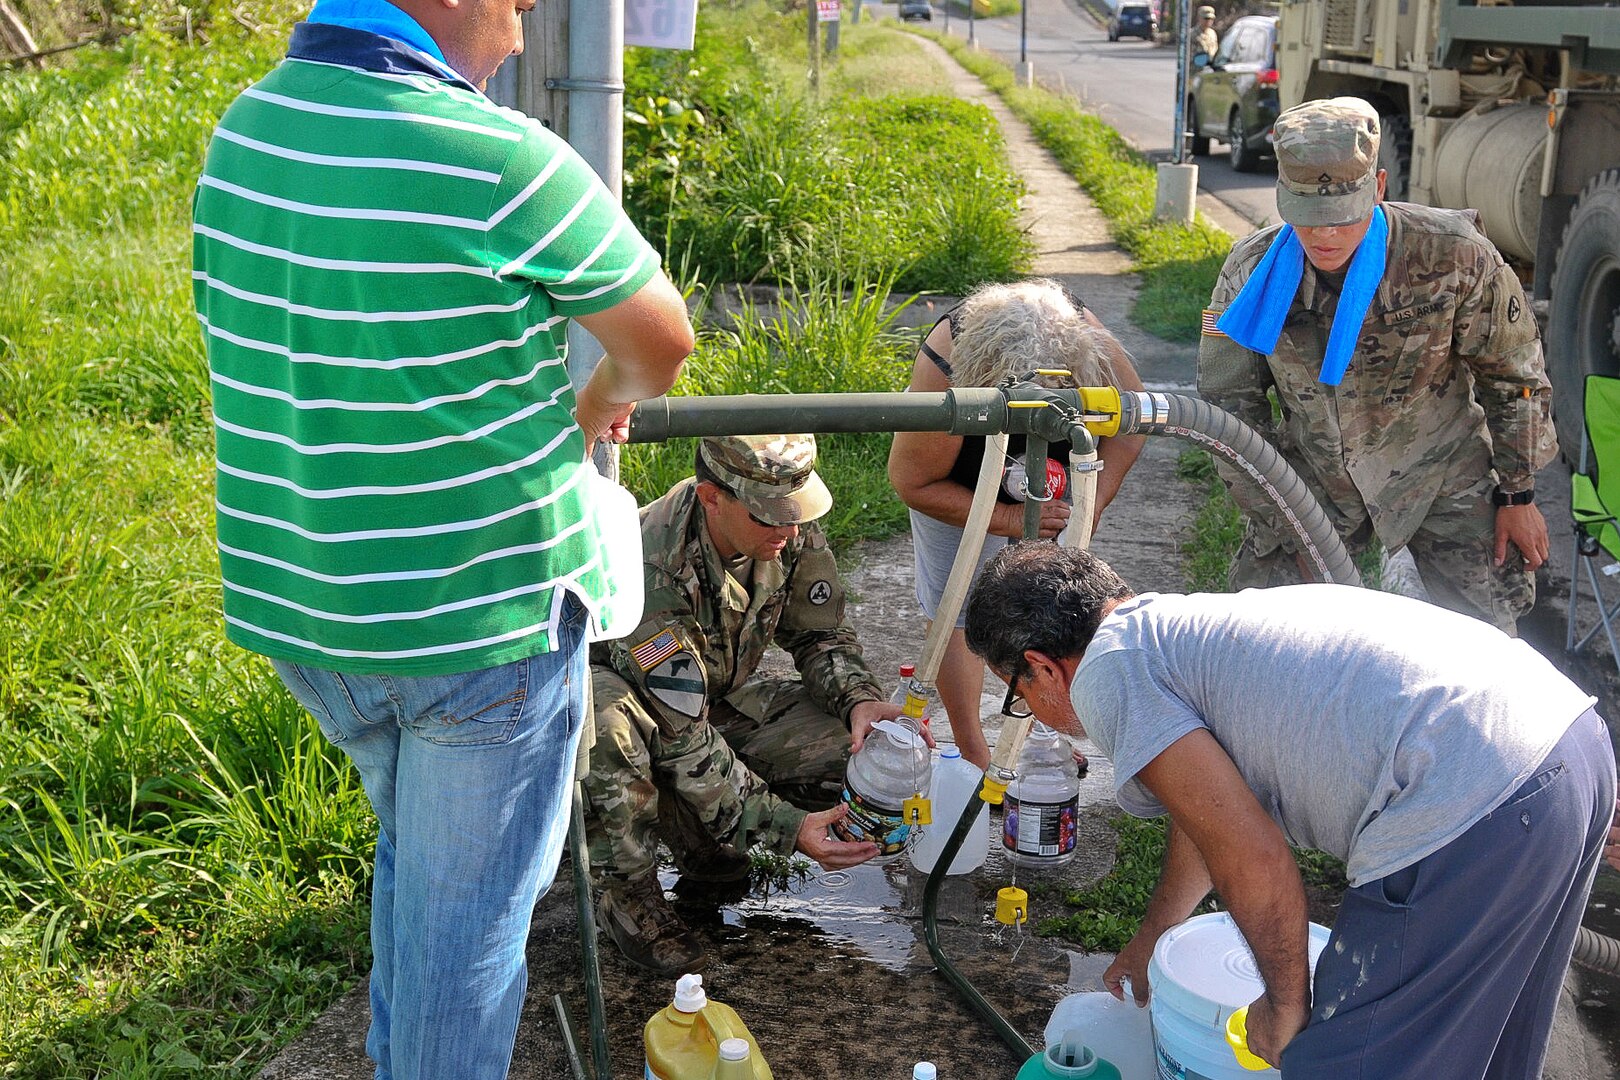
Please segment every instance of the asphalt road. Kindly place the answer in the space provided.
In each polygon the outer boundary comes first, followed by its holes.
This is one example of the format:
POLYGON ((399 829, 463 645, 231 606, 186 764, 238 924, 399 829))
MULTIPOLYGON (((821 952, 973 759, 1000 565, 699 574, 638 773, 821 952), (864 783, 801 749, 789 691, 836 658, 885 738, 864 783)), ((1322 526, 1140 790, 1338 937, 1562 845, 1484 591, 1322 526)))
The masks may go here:
MULTIPOLYGON (((1015 62, 1023 57, 1032 63, 1036 80, 1050 89, 1073 95, 1090 111, 1114 127, 1131 143, 1156 161, 1171 159, 1176 91, 1176 50, 1170 46, 1130 39, 1111 44, 1103 27, 1073 0, 1028 0, 1028 38, 1020 45, 1020 16, 973 20, 972 38, 979 47, 1015 62)), ((1276 222, 1274 166, 1268 160, 1253 174, 1234 173, 1224 156, 1225 144, 1216 142, 1212 156, 1191 159, 1199 166, 1199 187, 1224 202, 1245 219, 1257 226, 1276 222)), ((967 40, 970 23, 958 6, 949 19, 948 33, 967 40)), ((932 26, 938 30, 946 30, 945 12, 936 6, 932 26)), ((892 15, 894 5, 870 5, 892 15)))

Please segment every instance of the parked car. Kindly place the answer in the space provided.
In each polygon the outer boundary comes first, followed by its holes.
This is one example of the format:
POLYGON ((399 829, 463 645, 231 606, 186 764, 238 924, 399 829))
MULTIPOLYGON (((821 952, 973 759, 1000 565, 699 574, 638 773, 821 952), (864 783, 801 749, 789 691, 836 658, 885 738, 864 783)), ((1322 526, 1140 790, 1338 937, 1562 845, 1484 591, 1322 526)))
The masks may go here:
POLYGON ((1147 3, 1120 3, 1108 21, 1108 40, 1116 43, 1122 36, 1134 36, 1151 41, 1156 36, 1158 29, 1157 20, 1152 6, 1147 3))
POLYGON ((1262 157, 1273 155, 1272 127, 1279 110, 1278 75, 1276 63, 1277 18, 1273 16, 1246 16, 1235 21, 1228 29, 1214 58, 1194 55, 1195 74, 1189 94, 1186 117, 1193 155, 1209 154, 1211 138, 1227 143, 1231 167, 1238 172, 1255 172, 1262 157))
POLYGON ((924 0, 902 0, 899 4, 899 18, 904 21, 932 21, 932 5, 924 0))

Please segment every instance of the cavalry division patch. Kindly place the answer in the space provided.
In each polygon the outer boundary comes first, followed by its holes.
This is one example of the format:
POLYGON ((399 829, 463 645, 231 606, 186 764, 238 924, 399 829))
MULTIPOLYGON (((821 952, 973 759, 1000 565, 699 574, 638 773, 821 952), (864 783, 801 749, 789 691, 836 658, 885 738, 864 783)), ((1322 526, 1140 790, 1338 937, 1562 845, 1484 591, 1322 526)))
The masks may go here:
POLYGON ((1217 322, 1222 312, 1211 309, 1204 309, 1201 318, 1201 332, 1202 336, 1225 337, 1229 336, 1218 329, 1217 322))
POLYGON ((684 716, 696 717, 701 714, 706 698, 706 684, 700 667, 691 653, 680 650, 667 657, 645 676, 646 690, 669 708, 684 716))

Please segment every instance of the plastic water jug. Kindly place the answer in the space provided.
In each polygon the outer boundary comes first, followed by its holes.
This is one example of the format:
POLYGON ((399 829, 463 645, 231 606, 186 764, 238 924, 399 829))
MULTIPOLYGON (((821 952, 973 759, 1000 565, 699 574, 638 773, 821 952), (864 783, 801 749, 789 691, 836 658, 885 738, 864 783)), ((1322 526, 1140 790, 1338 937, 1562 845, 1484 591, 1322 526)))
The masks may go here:
POLYGON ((934 1063, 927 1061, 920 1061, 913 1066, 912 1080, 937 1080, 937 1069, 934 1063))
POLYGON ((1125 1000, 1117 1000, 1107 991, 1086 991, 1068 995, 1057 1004, 1044 1031, 1045 1043, 1049 1046, 1063 1041, 1066 1034, 1072 1035, 1118 1069, 1121 1080, 1157 1080, 1152 1031, 1149 1008, 1136 1006, 1127 982, 1125 1000))
POLYGON ((1121 1073, 1112 1063, 1101 1057, 1081 1040, 1078 1032, 1067 1032, 1061 1041, 1046 1046, 1045 1051, 1030 1058, 1018 1072, 1015 1080, 1122 1080, 1121 1073))
MULTIPOLYGON (((644 1028, 645 1080, 713 1080, 717 1075, 728 1080, 772 1080, 772 1073, 758 1046, 737 1013, 727 1005, 709 1000, 702 986, 702 975, 688 974, 678 979, 673 1003, 653 1015, 644 1028), (739 1062, 745 1071, 719 1073, 722 1045, 731 1040, 743 1041, 749 1053, 739 1062)), ((737 1069, 738 1061, 727 1062, 728 1069, 737 1069)))
POLYGON ((1009 785, 1004 801, 1003 844, 1006 853, 1019 867, 1036 870, 1061 866, 1072 860, 1076 851, 1078 804, 1078 773, 1070 747, 1060 734, 1042 723, 1035 722, 1016 764, 1017 779, 1009 785))
MULTIPOLYGON (((977 767, 963 759, 955 746, 943 746, 933 767, 931 823, 921 828, 921 836, 912 847, 910 855, 913 867, 924 875, 931 873, 969 800, 974 797, 983 774, 977 767)), ((989 806, 979 799, 979 814, 946 872, 952 875, 969 873, 982 866, 987 856, 989 839, 989 806)))
POLYGON ((599 473, 588 461, 584 467, 584 498, 593 515, 602 562, 602 573, 611 590, 600 613, 606 628, 595 633, 593 621, 589 640, 613 640, 633 632, 642 621, 645 597, 643 551, 639 515, 635 498, 628 490, 599 473))
MULTIPOLYGON (((1251 1071, 1240 1064, 1227 1040, 1227 1026, 1232 1014, 1261 996, 1265 988, 1250 951, 1234 921, 1223 911, 1194 917, 1166 932, 1156 944, 1148 969, 1152 992, 1150 1007, 1155 1051, 1161 1076, 1202 1076, 1212 1080, 1277 1080, 1281 1074, 1276 1070, 1251 1071)), ((1329 929, 1313 923, 1309 927, 1308 959, 1313 973, 1317 959, 1330 937, 1329 929)))
POLYGON ((871 840, 881 847, 875 861, 890 861, 905 849, 913 829, 905 814, 907 801, 918 795, 927 797, 931 788, 932 754, 920 733, 920 723, 909 717, 876 722, 860 751, 851 757, 846 769, 844 800, 850 811, 834 828, 844 840, 871 840))

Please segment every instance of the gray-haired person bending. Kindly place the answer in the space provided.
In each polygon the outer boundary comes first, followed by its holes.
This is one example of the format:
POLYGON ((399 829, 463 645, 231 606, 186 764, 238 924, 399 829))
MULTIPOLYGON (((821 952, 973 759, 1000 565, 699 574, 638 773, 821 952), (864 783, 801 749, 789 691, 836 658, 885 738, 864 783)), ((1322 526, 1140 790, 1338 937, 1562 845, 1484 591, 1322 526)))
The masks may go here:
POLYGON ((1247 1016, 1251 1050, 1295 1077, 1538 1077, 1557 999, 1616 803, 1612 742, 1589 697, 1529 646, 1478 620, 1407 598, 1339 585, 1307 584, 1229 594, 1134 594, 1111 568, 1089 553, 1034 541, 1007 549, 987 564, 968 602, 966 641, 1054 729, 1090 737, 1113 762, 1117 801, 1132 815, 1171 817, 1165 865, 1140 929, 1103 975, 1116 997, 1127 978, 1140 1005, 1150 992, 1146 966, 1158 937, 1186 918, 1213 887, 1244 934, 1266 986, 1247 1016), (1329 943, 1309 977, 1305 894, 1289 845, 1321 849, 1345 861, 1349 883, 1329 943))
MULTIPOLYGON (((938 392, 953 387, 989 387, 1040 368, 1067 368, 1071 379, 1042 376, 1036 380, 1048 386, 1115 386, 1129 390, 1143 389, 1129 354, 1086 306, 1054 281, 1037 279, 981 287, 940 318, 920 345, 908 390, 938 392)), ((987 439, 931 432, 903 432, 895 435, 888 464, 890 482, 911 513, 917 598, 926 619, 934 620, 962 536, 987 439)), ((965 648, 959 616, 938 675, 937 687, 962 756, 982 768, 989 763, 989 750, 981 727, 980 704, 984 681, 983 665, 965 648)), ((1002 482, 980 565, 1023 530, 1023 436, 1010 436, 1002 482)), ((1096 504, 1098 517, 1117 493, 1144 440, 1139 435, 1099 439, 1100 476, 1096 504)), ((1072 508, 1066 497, 1056 498, 1042 509, 1041 536, 1054 537, 1066 526, 1072 508)), ((1049 448, 1049 470, 1055 477, 1068 463, 1067 443, 1049 448)))

